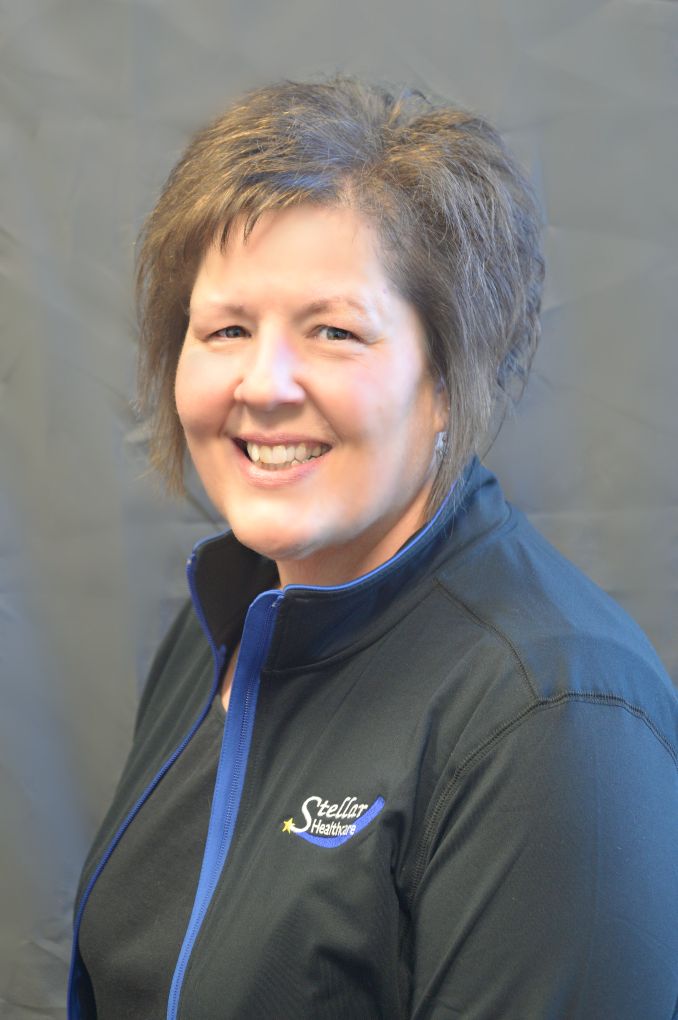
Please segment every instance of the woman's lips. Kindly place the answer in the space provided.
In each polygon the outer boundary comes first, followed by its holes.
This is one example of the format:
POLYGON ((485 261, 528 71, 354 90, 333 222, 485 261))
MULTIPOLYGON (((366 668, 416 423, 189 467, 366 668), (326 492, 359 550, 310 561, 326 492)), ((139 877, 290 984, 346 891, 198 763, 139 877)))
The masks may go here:
POLYGON ((240 469, 249 481, 259 484, 274 486, 302 479, 313 473, 331 450, 329 445, 313 441, 305 443, 256 444, 242 440, 232 440, 237 453, 237 462, 240 469), (248 454, 248 447, 256 446, 255 454, 260 458, 254 461, 248 454), (261 460, 262 446, 264 457, 275 456, 275 462, 261 460), (306 450, 299 451, 304 458, 300 461, 297 456, 297 449, 302 446, 306 446, 306 450), (287 459, 290 448, 294 449, 294 457, 287 459), (284 454, 285 460, 279 460, 284 454))
POLYGON ((246 452, 251 461, 266 470, 280 470, 292 466, 296 466, 317 458, 323 455, 330 449, 329 445, 312 440, 292 443, 261 443, 250 441, 246 442, 246 452))

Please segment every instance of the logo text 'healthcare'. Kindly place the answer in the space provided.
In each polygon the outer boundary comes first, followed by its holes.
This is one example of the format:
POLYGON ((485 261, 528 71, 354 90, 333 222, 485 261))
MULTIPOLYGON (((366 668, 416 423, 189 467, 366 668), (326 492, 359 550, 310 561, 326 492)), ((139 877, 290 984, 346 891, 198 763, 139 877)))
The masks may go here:
POLYGON ((282 826, 283 831, 300 835, 306 832, 316 836, 343 837, 352 836, 356 831, 355 821, 368 810, 369 805, 358 801, 354 796, 344 798, 341 803, 331 803, 319 796, 310 796, 304 802, 301 809, 305 824, 296 826, 293 818, 287 819, 282 826))

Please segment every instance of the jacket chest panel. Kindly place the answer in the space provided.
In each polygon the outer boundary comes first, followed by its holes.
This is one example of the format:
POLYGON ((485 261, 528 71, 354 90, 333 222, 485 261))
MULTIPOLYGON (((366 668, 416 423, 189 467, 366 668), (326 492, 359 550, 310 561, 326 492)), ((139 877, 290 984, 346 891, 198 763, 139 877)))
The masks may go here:
POLYGON ((331 681, 305 684, 305 697, 297 684, 268 690, 262 686, 238 820, 228 857, 198 937, 184 978, 181 1015, 329 1017, 400 1016, 403 980, 399 941, 405 922, 393 873, 399 839, 405 825, 408 764, 387 715, 377 724, 355 709, 366 701, 357 670, 331 681))
MULTIPOLYGON (((269 798, 239 831, 193 952, 182 995, 182 1015, 269 1017, 275 1015, 313 1018, 398 1016, 400 1011, 398 992, 398 933, 403 922, 391 871, 392 833, 382 810, 360 832, 336 846, 313 844, 294 832, 269 798)), ((306 807, 316 817, 324 804, 342 806, 328 799, 306 807)), ((362 807, 362 801, 344 807, 347 814, 362 807)))

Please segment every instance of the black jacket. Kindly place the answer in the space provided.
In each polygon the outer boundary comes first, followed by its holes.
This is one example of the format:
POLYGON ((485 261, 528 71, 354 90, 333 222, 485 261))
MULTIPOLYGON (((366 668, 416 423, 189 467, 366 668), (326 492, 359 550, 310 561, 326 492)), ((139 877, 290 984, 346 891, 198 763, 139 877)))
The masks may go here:
POLYGON ((188 566, 193 599, 176 620, 156 659, 140 704, 134 744, 114 798, 85 866, 78 895, 69 1017, 95 1017, 89 982, 77 949, 77 929, 89 892, 129 821, 200 726, 219 683, 226 651, 243 633, 203 865, 192 917, 176 969, 167 1016, 196 1020, 462 1017, 466 1020, 607 1020, 670 1020, 678 998, 677 761, 678 710, 674 690, 646 639, 624 612, 562 557, 504 499, 494 477, 476 462, 431 523, 383 566, 350 584, 328 589, 292 586, 276 591, 274 567, 226 534, 199 544, 188 566))

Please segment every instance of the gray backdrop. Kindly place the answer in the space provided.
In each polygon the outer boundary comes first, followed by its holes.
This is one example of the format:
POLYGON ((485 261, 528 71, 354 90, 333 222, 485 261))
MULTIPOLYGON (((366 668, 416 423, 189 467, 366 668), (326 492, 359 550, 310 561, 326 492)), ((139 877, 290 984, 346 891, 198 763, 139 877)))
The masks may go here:
POLYGON ((1 94, 4 108, 1 261, 0 421, 2 458, 0 618, 1 708, 0 1015, 15 1018, 63 1017, 72 897, 82 859, 105 807, 128 746, 137 693, 154 648, 186 592, 182 564, 193 542, 219 525, 196 484, 186 502, 165 501, 146 473, 143 430, 131 411, 135 357, 130 294, 134 237, 145 211, 192 129, 244 88, 273 79, 344 70, 375 78, 412 83, 471 105, 498 123, 529 170, 544 205, 548 267, 543 342, 525 400, 488 457, 509 494, 554 542, 637 617, 678 680, 678 508, 676 381, 678 110, 678 4, 659 0, 449 0, 301 1, 291 5, 267 0, 7 0, 2 15, 1 94))

